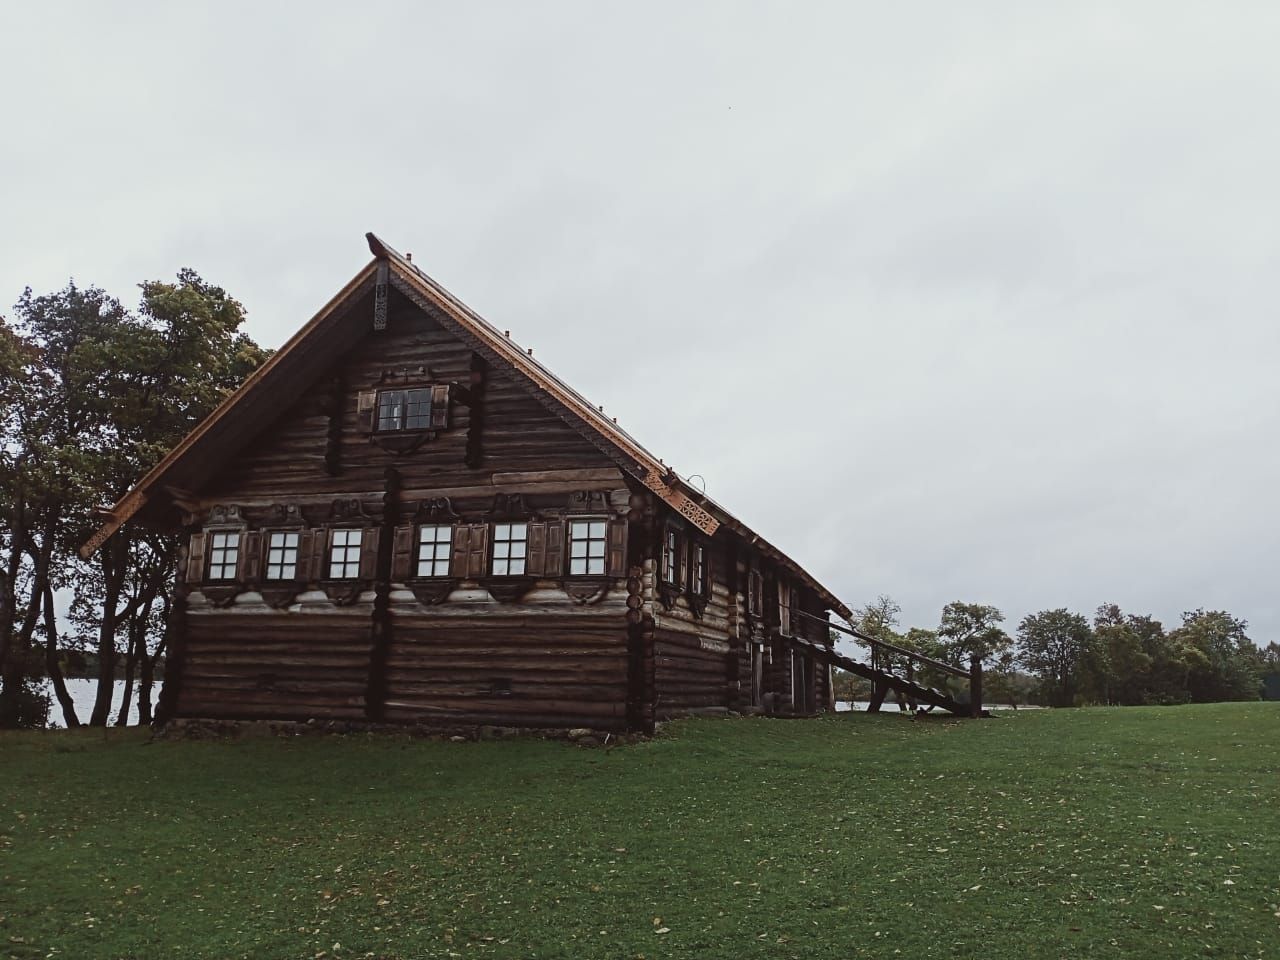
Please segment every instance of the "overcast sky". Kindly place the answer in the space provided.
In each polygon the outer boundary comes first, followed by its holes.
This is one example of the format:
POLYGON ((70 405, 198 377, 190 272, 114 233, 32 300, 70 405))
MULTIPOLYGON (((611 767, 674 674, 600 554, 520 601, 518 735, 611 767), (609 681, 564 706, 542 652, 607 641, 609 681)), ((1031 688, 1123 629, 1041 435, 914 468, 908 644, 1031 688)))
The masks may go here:
POLYGON ((74 277, 136 303, 135 284, 191 266, 245 303, 252 336, 276 347, 369 260, 363 233, 372 229, 550 365, 684 475, 701 474, 711 495, 788 552, 853 607, 889 593, 912 625, 932 626, 952 599, 997 604, 1013 626, 1025 613, 1063 605, 1088 615, 1104 600, 1176 624, 1181 611, 1206 605, 1249 619, 1255 641, 1280 640, 1280 385, 1280 65, 1280 4, 1266 3, 649 3, 5 4, 0 21, 0 300, 12 305, 26 285, 47 293, 74 277))

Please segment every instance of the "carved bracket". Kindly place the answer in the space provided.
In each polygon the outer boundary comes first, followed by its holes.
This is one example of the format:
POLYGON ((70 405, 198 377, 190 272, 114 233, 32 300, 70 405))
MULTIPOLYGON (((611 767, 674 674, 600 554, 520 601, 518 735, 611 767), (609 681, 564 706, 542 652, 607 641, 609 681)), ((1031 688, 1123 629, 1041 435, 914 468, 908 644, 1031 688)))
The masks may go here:
POLYGON ((304 526, 305 522, 299 505, 295 503, 289 503, 281 504, 277 503, 270 506, 267 511, 266 524, 272 526, 304 526))
POLYGON ((503 519, 509 518, 514 519, 524 519, 530 515, 530 511, 526 506, 522 494, 500 494, 495 496, 488 515, 492 518, 503 519))
POLYGON ((239 505, 231 505, 217 504, 210 509, 207 525, 247 525, 239 505))
POLYGON ((489 577, 481 578, 479 582, 497 601, 505 603, 515 603, 535 586, 536 578, 525 576, 512 577, 505 576, 503 577, 489 577))
POLYGON ((437 605, 443 603, 456 587, 459 582, 456 578, 413 582, 409 584, 408 588, 419 602, 425 605, 437 605))
POLYGON ((362 501, 357 498, 334 500, 331 506, 329 519, 334 521, 356 519, 370 519, 362 501))
POLYGON ((421 500, 414 515, 415 520, 421 522, 457 522, 461 516, 455 511, 449 498, 444 497, 421 500))
POLYGON ((562 581, 562 586, 566 593, 575 604, 582 606, 592 606, 603 600, 608 593, 612 583, 612 579, 606 578, 602 580, 593 580, 589 581, 575 580, 568 580, 562 581))

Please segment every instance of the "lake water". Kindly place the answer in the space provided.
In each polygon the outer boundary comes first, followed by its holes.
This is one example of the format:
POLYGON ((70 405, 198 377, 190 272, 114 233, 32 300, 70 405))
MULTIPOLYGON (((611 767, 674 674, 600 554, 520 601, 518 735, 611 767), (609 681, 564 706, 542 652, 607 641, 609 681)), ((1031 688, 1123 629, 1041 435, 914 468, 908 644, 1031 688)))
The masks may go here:
MULTIPOLYGON (((74 704, 77 717, 81 723, 87 723, 92 710, 97 691, 97 681, 88 679, 66 679, 66 686, 74 704)), ((46 685, 51 701, 49 717, 50 726, 60 728, 65 726, 62 708, 53 694, 51 685, 46 685)), ((114 724, 124 695, 125 684, 123 680, 116 680, 114 686, 110 723, 114 724)), ((138 724, 137 696, 137 685, 135 684, 128 719, 129 724, 138 724)), ((158 694, 160 685, 156 684, 152 691, 153 707, 158 694)))

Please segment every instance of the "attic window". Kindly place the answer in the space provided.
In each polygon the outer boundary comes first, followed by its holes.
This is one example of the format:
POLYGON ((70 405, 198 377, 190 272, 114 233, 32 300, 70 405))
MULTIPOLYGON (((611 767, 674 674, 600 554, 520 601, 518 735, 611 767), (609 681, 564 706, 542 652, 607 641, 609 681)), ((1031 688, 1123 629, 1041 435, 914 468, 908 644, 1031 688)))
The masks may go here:
POLYGON ((395 389, 373 389, 360 391, 357 397, 357 426, 362 432, 372 435, 376 442, 389 441, 400 452, 405 452, 396 438, 396 434, 411 434, 414 444, 434 438, 436 432, 449 428, 450 395, 451 385, 446 382, 428 385, 406 386, 395 389))
POLYGON ((431 391, 428 387, 414 389, 379 391, 377 399, 377 431, 382 432, 404 430, 420 430, 429 429, 431 425, 431 391))

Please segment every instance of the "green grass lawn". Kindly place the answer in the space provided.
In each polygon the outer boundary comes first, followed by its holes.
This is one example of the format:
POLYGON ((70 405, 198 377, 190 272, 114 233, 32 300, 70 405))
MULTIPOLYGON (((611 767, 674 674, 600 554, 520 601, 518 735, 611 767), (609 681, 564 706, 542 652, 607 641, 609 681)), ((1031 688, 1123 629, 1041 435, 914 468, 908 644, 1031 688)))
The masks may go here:
POLYGON ((0 958, 662 957, 1157 958, 1280 956, 1280 704, 1020 712, 981 722, 845 714, 812 721, 745 719, 681 722, 651 742, 605 750, 528 740, 454 744, 385 736, 250 738, 233 741, 151 742, 144 731, 51 732, 0 736, 0 958))

